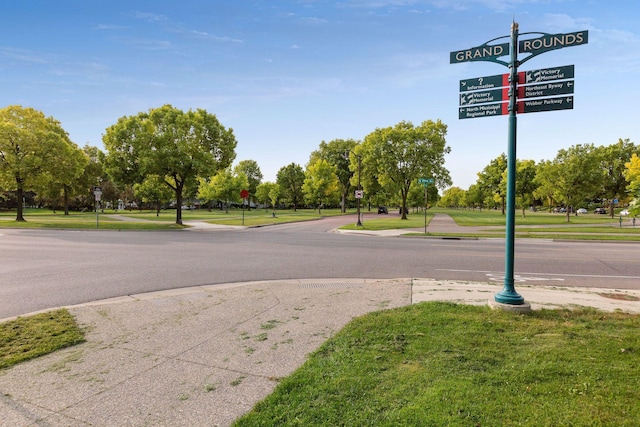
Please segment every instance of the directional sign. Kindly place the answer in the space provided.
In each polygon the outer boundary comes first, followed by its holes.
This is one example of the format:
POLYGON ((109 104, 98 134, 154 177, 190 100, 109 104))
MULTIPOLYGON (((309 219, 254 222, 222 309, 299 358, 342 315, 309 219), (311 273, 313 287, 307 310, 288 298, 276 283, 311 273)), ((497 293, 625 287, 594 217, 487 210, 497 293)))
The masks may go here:
POLYGON ((488 61, 495 62, 497 58, 509 54, 510 43, 504 43, 503 44, 491 45, 484 44, 480 46, 464 50, 458 51, 450 52, 450 64, 456 63, 476 61, 488 61))
POLYGON ((501 89, 496 89, 485 91, 462 93, 460 95, 460 102, 459 100, 461 106, 494 102, 499 102, 504 101, 509 99, 509 88, 499 88, 501 89))
POLYGON ((529 113, 534 112, 555 111, 560 110, 573 109, 573 96, 568 96, 564 97, 560 97, 536 99, 528 101, 518 101, 517 105, 518 109, 518 113, 529 113))
POLYGON ((509 74, 500 74, 502 75, 497 75, 460 80, 460 91, 462 92, 498 88, 510 85, 509 84, 508 80, 509 78, 509 74))
POLYGON ((587 30, 572 33, 560 34, 547 34, 538 38, 519 41, 519 53, 532 53, 534 56, 549 51, 562 48, 581 45, 588 43, 588 32, 587 30))
POLYGON ((574 65, 569 65, 567 66, 555 67, 551 68, 532 70, 524 72, 525 76, 524 80, 519 78, 519 81, 522 84, 540 83, 548 81, 571 79, 574 79, 574 65))
POLYGON ((574 94, 574 80, 568 80, 570 81, 554 82, 522 86, 518 86, 518 98, 522 99, 525 98, 531 98, 544 97, 556 95, 570 94, 574 94))
POLYGON ((501 102, 499 103, 486 104, 463 107, 459 107, 459 119, 465 119, 483 117, 487 117, 499 115, 503 115, 508 114, 508 102, 501 102))

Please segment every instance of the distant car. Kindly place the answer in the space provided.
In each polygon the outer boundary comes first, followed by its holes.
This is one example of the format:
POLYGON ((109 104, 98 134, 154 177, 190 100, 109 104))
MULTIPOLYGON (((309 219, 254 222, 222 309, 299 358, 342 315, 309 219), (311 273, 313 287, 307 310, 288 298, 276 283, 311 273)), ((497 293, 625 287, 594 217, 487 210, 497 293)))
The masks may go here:
POLYGON ((579 208, 576 212, 579 214, 586 214, 588 211, 584 208, 579 208))
POLYGON ((388 214, 388 208, 385 206, 379 206, 378 209, 378 214, 388 214))
POLYGON ((595 214, 604 214, 606 215, 608 213, 606 208, 598 207, 600 208, 596 208, 594 211, 595 214))
POLYGON ((620 211, 620 215, 623 216, 628 216, 629 214, 629 210, 627 209, 623 209, 625 210, 620 211))

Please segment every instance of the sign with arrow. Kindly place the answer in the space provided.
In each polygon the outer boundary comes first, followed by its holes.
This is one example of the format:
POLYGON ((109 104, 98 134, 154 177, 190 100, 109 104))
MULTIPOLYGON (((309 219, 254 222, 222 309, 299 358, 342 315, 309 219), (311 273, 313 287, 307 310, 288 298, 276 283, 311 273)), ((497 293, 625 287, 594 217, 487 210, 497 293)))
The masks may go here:
POLYGON ((518 107, 518 113, 527 113, 573 109, 573 96, 568 96, 566 97, 560 97, 536 99, 528 101, 518 101, 517 105, 518 107))
POLYGON ((520 79, 519 84, 525 84, 540 83, 549 81, 570 79, 574 79, 574 65, 569 65, 567 66, 555 67, 551 68, 532 70, 524 72, 525 76, 524 80, 520 79))
POLYGON ((552 82, 548 83, 523 86, 518 86, 518 99, 529 98, 546 97, 555 95, 574 94, 574 83, 573 79, 568 81, 558 82, 552 82))

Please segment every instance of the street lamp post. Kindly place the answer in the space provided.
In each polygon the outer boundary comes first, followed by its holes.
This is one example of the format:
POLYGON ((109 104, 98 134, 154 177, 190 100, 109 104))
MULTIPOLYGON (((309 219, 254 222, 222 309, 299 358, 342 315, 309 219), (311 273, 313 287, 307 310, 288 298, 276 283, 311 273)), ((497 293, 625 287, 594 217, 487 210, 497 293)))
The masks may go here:
POLYGON ((357 221, 356 226, 362 226, 361 217, 361 199, 363 194, 361 188, 361 156, 352 150, 348 150, 345 154, 345 158, 349 156, 349 152, 354 154, 357 159, 357 165, 358 181, 356 194, 357 206, 357 221))

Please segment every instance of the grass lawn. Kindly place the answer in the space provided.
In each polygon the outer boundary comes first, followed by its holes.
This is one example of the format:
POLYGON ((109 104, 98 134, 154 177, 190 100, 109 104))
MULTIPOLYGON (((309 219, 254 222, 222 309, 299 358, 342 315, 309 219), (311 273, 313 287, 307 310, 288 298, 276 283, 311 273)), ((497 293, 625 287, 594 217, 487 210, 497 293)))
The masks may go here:
POLYGON ((22 222, 15 221, 16 214, 15 211, 4 212, 0 213, 0 228, 47 228, 70 229, 90 229, 145 230, 168 230, 185 228, 175 224, 175 210, 173 219, 166 217, 161 221, 124 221, 109 213, 100 213, 96 219, 96 212, 72 212, 68 215, 64 215, 64 211, 58 211, 54 212, 46 209, 26 209, 23 215, 26 221, 22 222))
MULTIPOLYGON (((613 219, 606 215, 598 215, 590 213, 579 215, 570 215, 568 223, 566 214, 559 213, 537 212, 532 212, 526 211, 524 218, 521 211, 517 210, 515 213, 515 226, 538 225, 558 225, 591 224, 619 226, 619 221, 617 217, 613 219)), ((433 210, 448 214, 455 220, 458 225, 469 226, 505 226, 506 217, 502 214, 500 210, 486 210, 442 209, 433 210)))
POLYGON ((637 426, 640 420, 640 315, 600 312, 593 309, 567 310, 543 310, 524 315, 518 315, 485 307, 432 302, 370 314, 356 319, 318 349, 301 368, 281 382, 273 393, 237 422, 235 426, 504 426, 637 426))
MULTIPOLYGON (((84 213, 72 212, 67 216, 61 211, 53 211, 42 209, 26 209, 24 215, 26 222, 15 222, 16 211, 0 212, 0 228, 44 228, 117 229, 163 230, 180 229, 186 227, 175 224, 176 210, 162 210, 158 216, 155 211, 144 210, 118 211, 107 210, 99 215, 97 221, 95 212, 88 212, 84 213)), ((215 210, 200 209, 196 210, 182 210, 182 216, 183 222, 194 221, 204 221, 217 224, 255 226, 311 220, 329 216, 341 215, 340 209, 333 209, 321 210, 320 215, 317 210, 306 209, 292 210, 276 210, 274 218, 272 210, 249 210, 231 209, 227 212, 223 210, 215 210)), ((348 214, 356 213, 353 209, 348 214)))
MULTIPOLYGON (((623 218, 623 227, 620 227, 619 217, 613 219, 604 215, 587 214, 570 217, 570 222, 566 221, 566 215, 541 212, 527 212, 524 218, 519 210, 515 216, 517 238, 535 238, 585 240, 640 241, 640 223, 635 227, 630 227, 630 218, 623 218)), ((428 211, 427 217, 427 233, 432 236, 455 237, 483 237, 504 238, 506 217, 499 211, 493 210, 474 211, 437 208, 433 208, 428 211), (457 233, 434 233, 428 226, 435 214, 447 214, 461 227, 492 227, 488 229, 464 231, 457 233)), ((367 230, 405 229, 412 228, 417 230, 424 229, 424 213, 411 211, 407 220, 402 220, 399 215, 380 215, 374 218, 368 217, 361 227, 350 224, 341 228, 352 230, 360 229, 367 230)), ((417 231, 412 236, 425 236, 417 231)))
POLYGON ((84 333, 77 325, 74 319, 65 308, 56 311, 25 317, 20 317, 11 321, 0 323, 0 369, 9 367, 16 364, 54 351, 59 349, 77 344, 84 341, 84 333))

